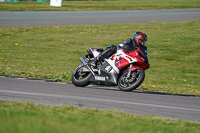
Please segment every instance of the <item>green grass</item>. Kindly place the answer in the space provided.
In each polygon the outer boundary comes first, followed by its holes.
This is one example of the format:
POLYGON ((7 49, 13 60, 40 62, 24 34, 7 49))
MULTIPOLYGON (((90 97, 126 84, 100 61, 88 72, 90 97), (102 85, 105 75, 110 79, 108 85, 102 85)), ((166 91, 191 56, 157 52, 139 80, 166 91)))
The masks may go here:
POLYGON ((152 116, 144 116, 134 115, 123 113, 118 111, 110 110, 97 110, 76 108, 72 106, 57 106, 53 107, 51 106, 47 106, 35 105, 30 103, 26 103, 6 102, 0 101, 0 132, 3 133, 64 133, 62 132, 69 133, 106 133, 141 133, 145 132, 146 133, 200 133, 200 124, 197 122, 192 122, 181 120, 174 120, 154 117, 152 116))
POLYGON ((75 26, 61 26, 39 27, 33 27, 15 28, 17 27, 1 28, 0 31, 0 75, 13 75, 27 77, 34 77, 42 79, 52 79, 56 81, 65 81, 70 82, 71 75, 73 71, 80 63, 80 57, 85 55, 90 47, 97 47, 106 48, 106 46, 112 44, 116 45, 128 38, 132 38, 133 33, 139 30, 145 32, 148 36, 147 46, 149 51, 149 56, 151 67, 146 72, 146 77, 144 82, 139 88, 146 91, 154 91, 165 92, 175 94, 187 94, 200 96, 200 81, 199 83, 200 75, 200 59, 199 61, 200 53, 200 20, 196 20, 194 21, 161 23, 133 24, 113 24, 97 25, 75 26))
POLYGON ((200 8, 200 1, 198 0, 175 0, 177 1, 171 0, 144 0, 140 1, 136 0, 106 0, 104 1, 64 1, 62 5, 62 7, 50 7, 50 3, 48 2, 1 2, 0 5, 0 11, 82 11, 101 10, 134 10, 163 9, 176 9, 195 8, 200 8))

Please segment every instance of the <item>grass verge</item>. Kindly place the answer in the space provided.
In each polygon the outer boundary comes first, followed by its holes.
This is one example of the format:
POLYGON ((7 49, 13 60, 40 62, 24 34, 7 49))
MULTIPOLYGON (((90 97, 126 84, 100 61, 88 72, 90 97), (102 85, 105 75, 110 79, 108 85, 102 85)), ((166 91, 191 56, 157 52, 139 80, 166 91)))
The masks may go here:
POLYGON ((149 116, 144 116, 132 115, 112 110, 97 110, 76 108, 72 106, 56 106, 56 107, 36 105, 30 103, 26 103, 8 102, 0 101, 0 132, 3 133, 9 132, 10 133, 37 133, 42 133, 46 132, 51 133, 69 132, 78 133, 94 132, 97 133, 112 133, 110 132, 119 133, 125 132, 128 133, 130 132, 139 133, 143 132, 148 133, 158 133, 162 132, 169 133, 200 133, 200 124, 198 123, 181 120, 175 120, 160 118, 149 116))
POLYGON ((0 31, 0 75, 13 75, 27 77, 34 77, 42 79, 52 79, 56 81, 66 81, 70 82, 71 75, 73 71, 80 63, 79 58, 87 53, 86 51, 91 47, 97 47, 106 48, 106 46, 112 44, 116 45, 121 42, 123 42, 127 37, 132 38, 133 33, 139 30, 145 32, 148 36, 147 46, 149 50, 149 55, 151 67, 150 69, 146 71, 146 77, 144 82, 139 88, 148 91, 154 91, 165 92, 175 94, 187 94, 200 96, 200 67, 199 69, 200 61, 199 59, 200 55, 200 20, 195 21, 160 23, 136 24, 115 24, 97 25, 75 26, 61 26, 39 27, 33 27, 15 28, 17 27, 1 28, 0 31))
POLYGON ((175 0, 177 1, 171 0, 145 0, 141 1, 133 0, 105 0, 103 1, 63 1, 62 7, 51 7, 49 2, 1 2, 0 5, 0 11, 82 11, 101 10, 137 10, 166 9, 176 9, 195 8, 200 8, 200 1, 196 0, 175 0))

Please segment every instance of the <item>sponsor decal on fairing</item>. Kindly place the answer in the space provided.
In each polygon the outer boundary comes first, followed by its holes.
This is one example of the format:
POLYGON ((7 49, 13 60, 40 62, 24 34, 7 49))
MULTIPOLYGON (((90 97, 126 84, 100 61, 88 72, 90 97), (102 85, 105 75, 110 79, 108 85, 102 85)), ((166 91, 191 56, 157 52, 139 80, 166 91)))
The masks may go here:
POLYGON ((115 54, 107 60, 106 60, 113 68, 118 74, 119 72, 119 70, 123 67, 120 65, 125 64, 130 64, 134 62, 137 62, 137 59, 130 56, 125 53, 124 54, 124 50, 118 50, 116 54, 115 54))
POLYGON ((95 80, 104 81, 105 81, 105 77, 97 76, 95 76, 95 80))

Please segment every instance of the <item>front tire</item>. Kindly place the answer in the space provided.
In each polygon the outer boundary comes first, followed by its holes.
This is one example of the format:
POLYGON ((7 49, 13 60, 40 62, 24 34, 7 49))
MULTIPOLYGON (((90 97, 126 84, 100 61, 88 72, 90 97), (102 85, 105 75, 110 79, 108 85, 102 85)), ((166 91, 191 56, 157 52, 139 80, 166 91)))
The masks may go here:
POLYGON ((76 68, 72 74, 71 79, 72 82, 75 86, 80 87, 84 87, 90 84, 90 81, 89 81, 92 76, 92 74, 87 72, 87 73, 82 72, 82 71, 84 67, 84 65, 82 64, 80 65, 76 68))
POLYGON ((122 74, 119 79, 118 82, 118 86, 121 91, 131 91, 135 89, 141 85, 144 80, 145 76, 145 74, 144 70, 140 69, 135 69, 137 70, 131 71, 130 77, 127 77, 128 71, 122 74))

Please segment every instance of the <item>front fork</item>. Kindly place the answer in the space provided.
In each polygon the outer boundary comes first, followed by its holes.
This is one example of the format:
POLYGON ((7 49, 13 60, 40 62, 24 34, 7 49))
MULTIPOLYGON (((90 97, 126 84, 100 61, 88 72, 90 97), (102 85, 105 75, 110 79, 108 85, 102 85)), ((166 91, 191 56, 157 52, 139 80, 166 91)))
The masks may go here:
POLYGON ((131 71, 133 64, 130 64, 129 70, 128 71, 127 78, 129 78, 131 74, 131 71))

